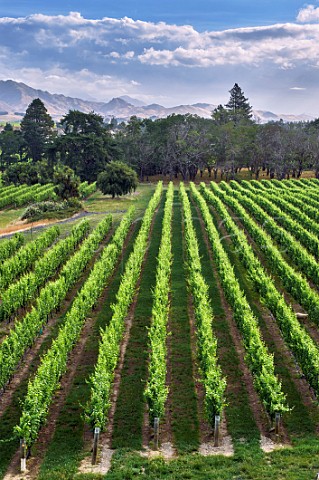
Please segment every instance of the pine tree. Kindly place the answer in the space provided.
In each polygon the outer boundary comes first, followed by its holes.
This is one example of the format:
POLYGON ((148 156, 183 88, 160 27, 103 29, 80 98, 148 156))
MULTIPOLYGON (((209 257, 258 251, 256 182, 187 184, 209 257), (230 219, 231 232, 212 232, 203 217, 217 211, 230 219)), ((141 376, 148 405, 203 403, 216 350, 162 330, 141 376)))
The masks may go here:
POLYGON ((45 106, 41 100, 38 98, 33 100, 27 108, 26 113, 21 122, 21 131, 28 148, 29 154, 33 161, 40 161, 45 150, 48 141, 52 134, 54 123, 45 106))
POLYGON ((245 97, 243 92, 237 83, 235 83, 233 88, 229 91, 230 97, 229 102, 225 106, 228 111, 229 111, 230 119, 236 124, 243 120, 246 121, 251 119, 252 115, 252 108, 249 103, 247 98, 245 97))

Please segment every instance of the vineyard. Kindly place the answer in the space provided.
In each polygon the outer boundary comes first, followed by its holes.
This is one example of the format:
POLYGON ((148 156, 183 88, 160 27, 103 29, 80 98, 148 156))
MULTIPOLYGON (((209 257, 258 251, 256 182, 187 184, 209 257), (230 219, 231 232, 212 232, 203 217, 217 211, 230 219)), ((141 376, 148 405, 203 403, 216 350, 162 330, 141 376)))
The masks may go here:
MULTIPOLYGON (((315 479, 319 471, 319 183, 317 179, 210 182, 208 183, 140 185, 137 194, 113 200, 103 197, 94 184, 82 183, 80 189, 87 214, 85 218, 48 226, 32 233, 16 233, 0 242, 0 479, 151 479, 218 479, 222 480, 277 479, 315 479)), ((54 186, 0 187, 0 209, 19 208, 33 200, 54 199, 54 186)))

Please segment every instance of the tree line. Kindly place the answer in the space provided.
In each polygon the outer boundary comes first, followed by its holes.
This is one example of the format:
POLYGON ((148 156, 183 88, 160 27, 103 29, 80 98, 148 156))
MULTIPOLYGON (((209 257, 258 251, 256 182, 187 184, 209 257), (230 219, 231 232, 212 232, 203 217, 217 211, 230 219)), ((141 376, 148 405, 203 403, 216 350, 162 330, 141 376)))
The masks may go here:
POLYGON ((217 179, 218 171, 225 180, 232 179, 241 168, 248 168, 254 178, 258 179, 261 171, 266 171, 271 178, 299 177, 305 168, 313 170, 319 179, 319 119, 310 122, 286 123, 282 121, 259 124, 253 119, 251 106, 240 86, 236 83, 231 90, 228 103, 215 108, 210 119, 188 114, 175 114, 156 120, 133 117, 127 122, 118 123, 115 118, 107 125, 102 117, 94 112, 86 113, 71 109, 56 126, 41 100, 37 98, 31 102, 22 120, 20 129, 14 129, 11 124, 6 124, 0 135, 0 167, 4 183, 45 183, 51 180, 57 165, 68 167, 83 181, 94 182, 111 161, 120 161, 133 168, 142 182, 154 175, 163 175, 171 179, 180 175, 184 181, 194 180, 198 172, 208 171, 209 176, 217 179))

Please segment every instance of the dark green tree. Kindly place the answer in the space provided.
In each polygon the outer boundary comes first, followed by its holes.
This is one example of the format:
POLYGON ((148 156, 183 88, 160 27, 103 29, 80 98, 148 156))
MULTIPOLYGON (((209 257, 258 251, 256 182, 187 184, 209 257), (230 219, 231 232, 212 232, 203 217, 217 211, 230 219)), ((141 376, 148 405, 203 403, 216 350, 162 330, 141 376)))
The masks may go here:
POLYGON ((56 186, 55 191, 58 196, 63 199, 67 199, 75 197, 79 197, 79 191, 80 179, 75 174, 73 170, 67 166, 63 165, 57 165, 54 170, 53 181, 56 186))
POLYGON ((213 120, 215 125, 224 125, 231 121, 230 114, 228 110, 222 105, 220 104, 213 110, 212 115, 213 120))
POLYGON ((14 184, 15 185, 20 185, 24 184, 31 185, 38 183, 38 170, 36 164, 29 162, 19 162, 11 164, 7 167, 2 176, 3 183, 6 185, 14 184))
POLYGON ((243 92, 237 83, 235 83, 233 88, 229 91, 230 95, 230 98, 228 102, 225 106, 228 111, 231 122, 232 120, 236 124, 242 121, 250 121, 252 114, 252 108, 249 103, 247 98, 245 97, 243 92))
POLYGON ((98 174, 103 171, 107 163, 112 160, 115 153, 114 141, 111 135, 103 121, 103 117, 92 112, 87 114, 76 110, 71 110, 68 114, 63 117, 60 123, 64 131, 64 135, 58 137, 54 146, 49 148, 52 155, 59 156, 61 162, 74 170, 76 174, 80 176, 81 180, 92 182, 96 181, 98 174))
POLYGON ((102 116, 95 113, 94 112, 86 113, 76 110, 71 110, 62 118, 60 123, 63 128, 65 134, 88 134, 93 133, 99 136, 105 128, 103 118, 102 116))
POLYGON ((46 150, 46 147, 53 134, 54 123, 46 108, 41 100, 38 98, 33 100, 27 108, 26 113, 21 122, 21 131, 27 146, 29 156, 34 161, 40 161, 46 150))
POLYGON ((104 171, 98 175, 97 182, 97 186, 101 191, 104 195, 111 194, 113 199, 116 195, 119 196, 135 191, 138 183, 138 180, 136 172, 126 164, 121 162, 110 162, 106 167, 104 171))
POLYGON ((13 163, 23 160, 25 148, 25 143, 22 135, 19 130, 14 130, 11 124, 7 123, 4 128, 0 135, 0 152, 1 168, 3 169, 13 163))

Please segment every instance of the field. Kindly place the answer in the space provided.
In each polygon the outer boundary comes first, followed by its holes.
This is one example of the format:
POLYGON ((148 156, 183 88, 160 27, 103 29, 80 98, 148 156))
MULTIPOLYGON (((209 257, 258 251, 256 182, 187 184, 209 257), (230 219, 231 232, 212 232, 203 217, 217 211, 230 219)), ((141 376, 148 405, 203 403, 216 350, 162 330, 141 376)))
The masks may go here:
POLYGON ((279 181, 273 180, 209 183, 205 177, 206 184, 142 184, 134 194, 113 200, 95 192, 84 201, 85 213, 66 222, 43 221, 41 227, 15 223, 22 210, 8 207, 1 212, 0 233, 22 229, 23 233, 0 240, 0 479, 67 479, 215 479, 222 480, 315 479, 319 471, 319 346, 319 181, 312 179, 279 181), (100 428, 96 465, 91 466, 93 431, 100 428), (220 423, 218 447, 214 427, 219 415, 220 423), (20 468, 26 460, 26 472, 20 474, 20 468), (159 418, 159 434, 154 428, 159 418))

